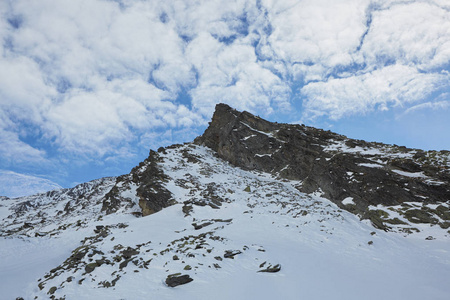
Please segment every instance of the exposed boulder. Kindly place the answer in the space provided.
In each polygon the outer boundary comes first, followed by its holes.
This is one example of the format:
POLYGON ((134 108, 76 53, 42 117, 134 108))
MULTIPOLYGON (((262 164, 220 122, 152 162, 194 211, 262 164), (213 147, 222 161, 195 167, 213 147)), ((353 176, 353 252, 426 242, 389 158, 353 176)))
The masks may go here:
POLYGON ((139 254, 139 251, 131 247, 126 248, 128 249, 122 251, 122 257, 126 259, 128 259, 135 255, 139 254))
POLYGON ((85 267, 85 271, 86 273, 90 273, 98 266, 97 263, 89 263, 91 264, 87 264, 85 267))
POLYGON ((224 256, 224 258, 229 258, 234 259, 234 255, 235 256, 242 253, 240 250, 226 250, 224 256))
POLYGON ((281 269, 281 265, 279 264, 275 264, 277 265, 272 266, 272 264, 268 264, 266 267, 266 262, 265 262, 260 265, 260 269, 261 268, 258 272, 273 273, 279 272, 281 269))
POLYGON ((181 275, 181 273, 176 273, 178 274, 173 274, 168 276, 165 281, 166 284, 170 287, 175 287, 181 285, 186 284, 193 281, 193 279, 188 275, 181 275))

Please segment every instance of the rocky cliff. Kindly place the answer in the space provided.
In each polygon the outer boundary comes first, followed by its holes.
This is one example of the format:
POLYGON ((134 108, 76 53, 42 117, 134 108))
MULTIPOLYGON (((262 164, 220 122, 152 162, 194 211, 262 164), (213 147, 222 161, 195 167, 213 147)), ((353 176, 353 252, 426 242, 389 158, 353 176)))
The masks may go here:
MULTIPOLYGON (((282 178, 302 181, 296 188, 305 193, 318 192, 341 207, 358 214, 365 218, 372 218, 380 227, 384 227, 369 210, 369 206, 376 206, 380 204, 387 206, 408 205, 407 202, 439 203, 449 201, 450 195, 449 151, 425 151, 396 146, 351 139, 339 134, 302 125, 295 125, 272 123, 246 112, 239 112, 224 104, 218 104, 209 126, 203 135, 194 140, 196 144, 207 146, 216 152, 219 157, 243 169, 267 172, 282 178)), ((438 222, 433 216, 433 212, 425 212, 419 215, 412 215, 411 219, 417 219, 423 222, 438 222)))

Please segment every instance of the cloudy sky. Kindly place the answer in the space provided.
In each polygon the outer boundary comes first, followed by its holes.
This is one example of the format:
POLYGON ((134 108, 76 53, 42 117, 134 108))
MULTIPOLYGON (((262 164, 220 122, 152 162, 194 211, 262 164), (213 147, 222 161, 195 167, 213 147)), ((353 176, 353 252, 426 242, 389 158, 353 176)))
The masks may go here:
POLYGON ((0 9, 0 193, 11 197, 33 192, 33 187, 67 187, 100 177, 124 174, 148 155, 148 149, 191 140, 204 131, 217 103, 224 102, 240 110, 246 110, 273 121, 305 124, 331 130, 350 137, 426 149, 450 149, 450 0, 262 0, 258 1, 234 0, 150 0, 1 0, 0 9))

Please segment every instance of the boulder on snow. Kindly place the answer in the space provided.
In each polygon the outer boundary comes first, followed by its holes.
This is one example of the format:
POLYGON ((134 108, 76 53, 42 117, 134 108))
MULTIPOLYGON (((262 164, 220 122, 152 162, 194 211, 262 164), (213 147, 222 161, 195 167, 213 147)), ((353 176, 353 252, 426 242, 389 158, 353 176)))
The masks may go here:
POLYGON ((139 254, 139 251, 131 247, 126 248, 128 249, 122 251, 122 257, 126 259, 128 259, 135 255, 139 254))
MULTIPOLYGON (((262 272, 273 273, 279 272, 281 269, 281 265, 279 264, 277 264, 273 266, 271 264, 267 264, 269 265, 264 269, 259 270, 258 272, 262 272)), ((262 268, 264 267, 266 262, 265 262, 260 265, 260 268, 262 268)))
POLYGON ((170 287, 177 287, 175 286, 186 284, 194 280, 188 275, 182 275, 179 273, 176 274, 173 274, 168 276, 165 281, 166 285, 170 287))
POLYGON ((224 256, 224 258, 229 258, 234 259, 234 255, 235 256, 242 253, 240 250, 226 250, 224 256))
POLYGON ((97 263, 89 263, 91 264, 87 264, 85 267, 85 271, 86 273, 90 273, 98 266, 97 263))

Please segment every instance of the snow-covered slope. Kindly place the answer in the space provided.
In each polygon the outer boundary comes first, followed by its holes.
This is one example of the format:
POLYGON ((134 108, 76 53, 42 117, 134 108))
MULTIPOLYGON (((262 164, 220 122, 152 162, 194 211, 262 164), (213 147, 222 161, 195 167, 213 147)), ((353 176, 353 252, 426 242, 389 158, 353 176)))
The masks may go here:
MULTIPOLYGON (((26 299, 332 299, 447 299, 450 292, 450 233, 435 223, 411 223, 407 218, 392 226, 399 229, 387 232, 374 228, 370 220, 363 220, 316 193, 306 194, 299 191, 302 182, 285 179, 266 173, 240 169, 217 157, 215 152, 204 146, 185 144, 161 149, 128 175, 94 181, 77 190, 65 190, 23 199, 2 199, 2 214, 8 208, 11 215, 2 221, 0 243, 0 288, 4 300, 19 297, 26 299), (172 198, 162 210, 145 217, 141 216, 146 204, 141 183, 148 169, 157 170, 160 184, 146 187, 151 190, 150 197, 169 191, 172 198), (175 279, 194 279, 186 284, 170 287, 175 279)), ((376 211, 383 217, 382 210, 395 214, 395 209, 379 206, 376 211)), ((440 205, 448 210, 448 201, 429 208, 434 210, 440 205)), ((427 206, 427 203, 410 203, 411 206, 427 206)), ((352 199, 346 199, 345 205, 351 205, 352 199)))
POLYGON ((73 188, 69 189, 54 190, 44 193, 19 198, 9 199, 4 208, 3 213, 7 214, 6 208, 10 209, 11 214, 2 220, 2 229, 0 233, 1 236, 29 237, 38 236, 51 236, 58 235, 69 226, 80 226, 80 224, 98 216, 102 205, 102 200, 106 193, 109 192, 116 182, 116 177, 107 177, 80 184, 73 188))

